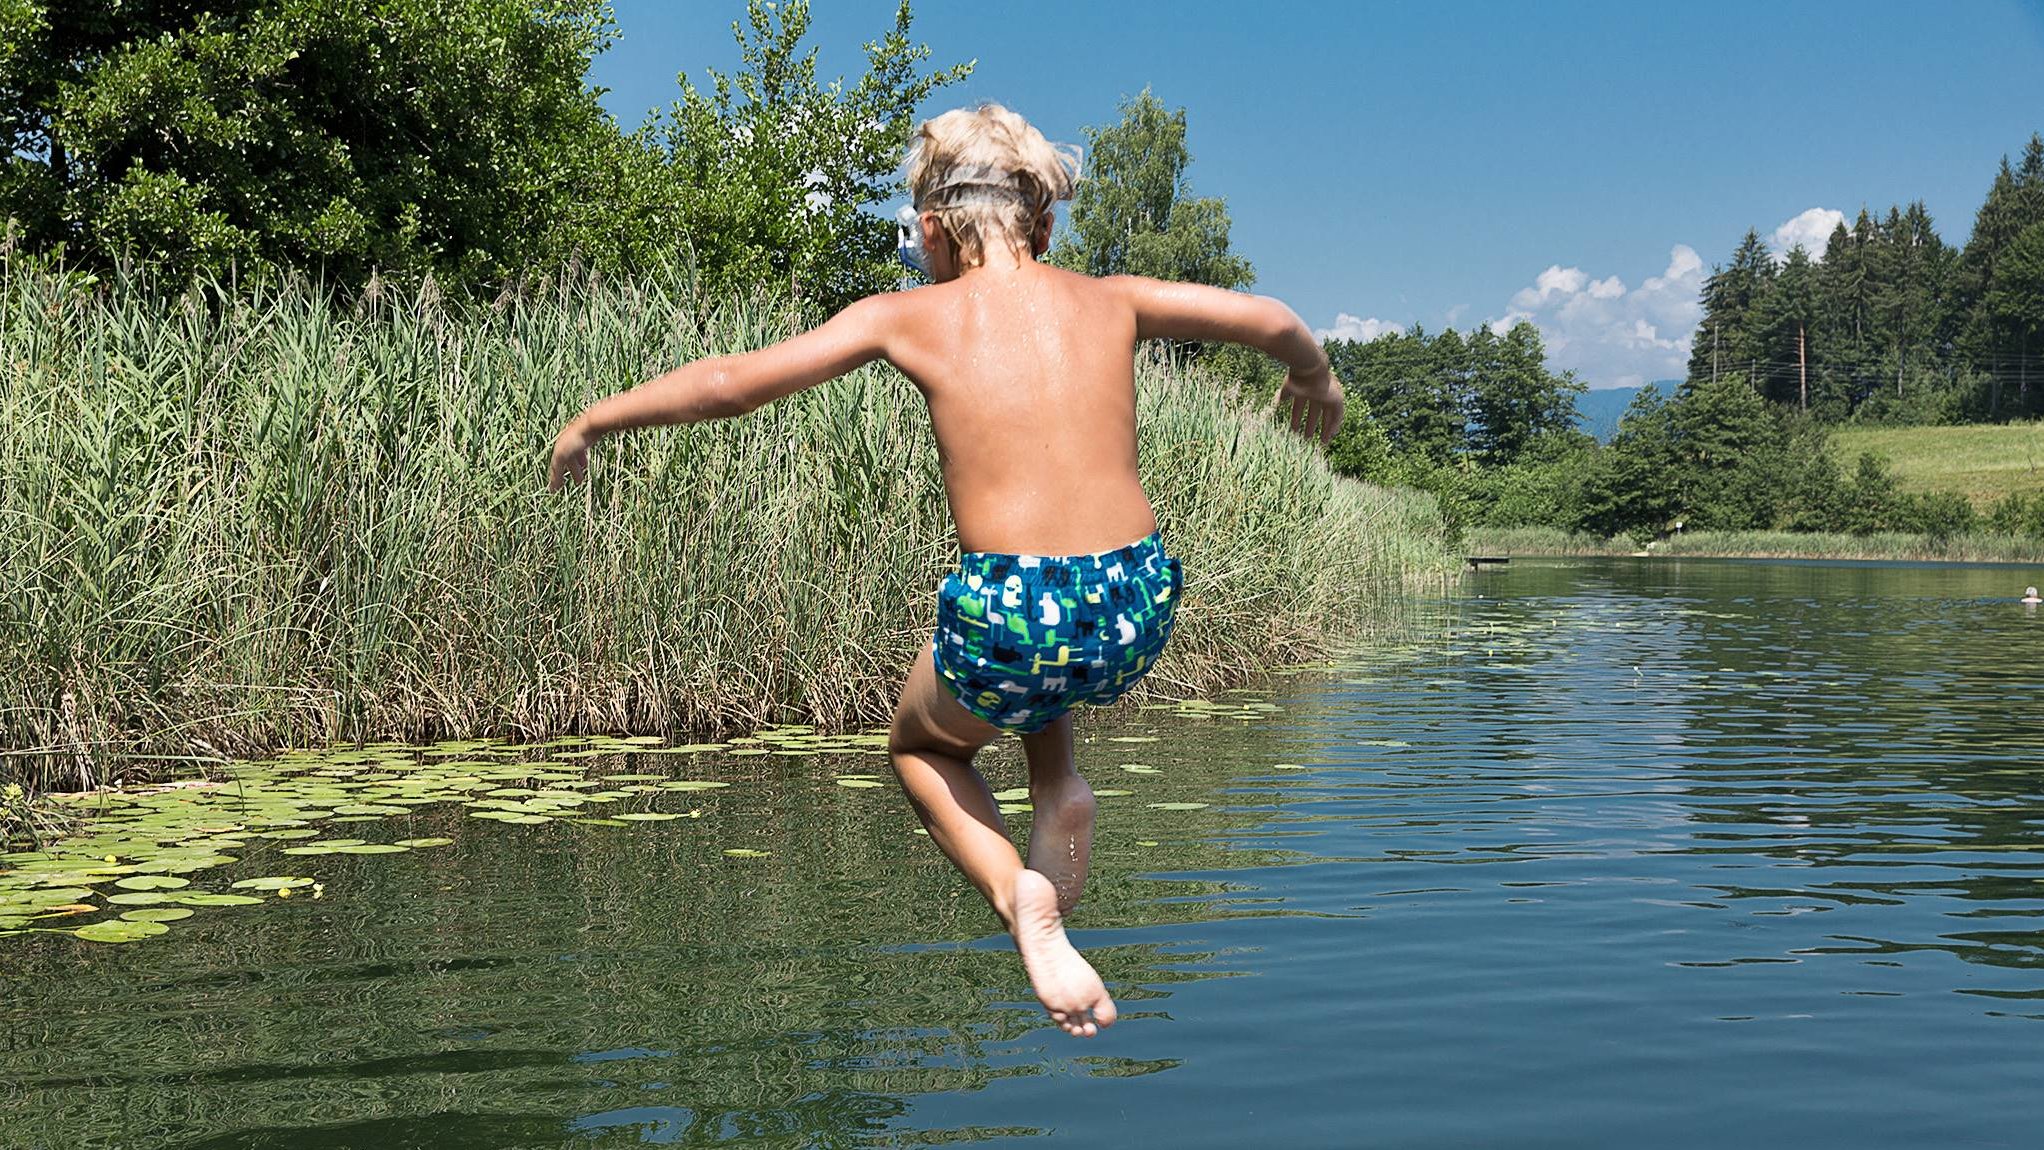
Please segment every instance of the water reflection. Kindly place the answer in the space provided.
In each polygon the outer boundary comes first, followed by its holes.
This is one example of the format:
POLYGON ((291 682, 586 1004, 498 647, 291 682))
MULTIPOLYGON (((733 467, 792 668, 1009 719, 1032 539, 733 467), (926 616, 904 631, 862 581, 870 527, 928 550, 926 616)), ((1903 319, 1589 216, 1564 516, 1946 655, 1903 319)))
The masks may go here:
POLYGON ((706 1145, 863 1146, 1001 1140, 1186 1146, 1439 1144, 1621 1146, 2025 1144, 2044 1113, 2044 820, 2041 621, 2006 602, 2006 571, 1594 560, 1484 574, 1416 622, 1412 636, 1266 695, 1278 711, 1127 713, 1080 750, 1103 799, 1096 881, 1075 925, 1123 1004, 1124 1024, 1089 1046, 1047 1032, 991 919, 887 791, 837 788, 828 762, 729 760, 730 789, 702 795, 703 818, 631 829, 473 826, 446 812, 411 815, 405 833, 456 837, 438 853, 332 860, 325 900, 198 920, 179 938, 108 950, 52 938, 2 952, 0 1146, 300 1147, 706 1145))

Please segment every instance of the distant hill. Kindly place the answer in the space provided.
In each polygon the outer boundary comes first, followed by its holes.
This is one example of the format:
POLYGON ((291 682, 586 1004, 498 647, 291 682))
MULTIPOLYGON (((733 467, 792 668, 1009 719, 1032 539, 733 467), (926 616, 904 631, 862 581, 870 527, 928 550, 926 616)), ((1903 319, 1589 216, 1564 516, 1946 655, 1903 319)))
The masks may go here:
POLYGON ((1577 426, 1603 443, 1608 443, 1616 432, 1621 417, 1638 393, 1649 388, 1657 390, 1664 398, 1672 395, 1680 382, 1675 380, 1654 381, 1640 386, 1588 390, 1577 397, 1577 426))

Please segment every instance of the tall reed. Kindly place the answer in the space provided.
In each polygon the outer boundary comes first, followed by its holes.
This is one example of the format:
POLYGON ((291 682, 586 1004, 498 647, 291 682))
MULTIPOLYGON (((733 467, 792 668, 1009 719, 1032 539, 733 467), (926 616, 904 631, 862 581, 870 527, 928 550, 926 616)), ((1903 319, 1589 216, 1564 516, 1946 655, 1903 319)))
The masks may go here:
POLYGON ((1643 546, 1625 537, 1606 538, 1543 527, 1473 528, 1467 533, 1467 547, 1472 555, 1519 556, 1673 556, 1738 558, 1823 559, 2022 564, 2044 563, 2044 539, 1982 532, 1941 537, 1914 534, 1882 533, 1863 535, 1769 531, 1689 531, 1643 546))
MULTIPOLYGON (((301 284, 229 292, 200 286, 171 301, 17 260, 0 272, 0 500, 0 780, 76 788, 119 773, 315 740, 727 728, 798 717, 828 726, 884 718, 899 674, 927 637, 935 584, 955 555, 933 445, 918 394, 890 368, 868 368, 735 422, 630 435, 601 446, 591 485, 567 499, 539 486, 552 431, 584 401, 687 359, 763 345, 792 331, 792 315, 774 299, 701 299, 681 273, 627 282, 567 278, 481 306, 443 303, 432 289, 373 289, 345 306, 301 284)), ((1163 691, 1200 690, 1312 649, 1361 621, 1384 596, 1447 568, 1439 518, 1430 499, 1333 478, 1315 451, 1206 383, 1153 364, 1139 373, 1146 480, 1189 576, 1179 638, 1154 679, 1163 691)))

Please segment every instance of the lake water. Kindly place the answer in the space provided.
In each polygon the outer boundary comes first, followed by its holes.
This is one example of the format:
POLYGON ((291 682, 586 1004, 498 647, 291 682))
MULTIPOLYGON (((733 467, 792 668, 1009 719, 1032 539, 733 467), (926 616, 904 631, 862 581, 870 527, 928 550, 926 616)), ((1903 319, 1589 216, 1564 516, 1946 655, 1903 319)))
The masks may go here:
MULTIPOLYGON (((1081 759, 1103 799, 1094 884, 1073 925, 1122 1002, 1123 1022, 1089 1043, 1047 1027, 990 915, 920 836, 895 789, 834 786, 832 763, 789 756, 729 760, 730 789, 685 796, 698 817, 621 827, 488 825, 428 806, 375 834, 453 836, 439 851, 307 859, 325 894, 188 918, 167 936, 114 947, 41 934, 0 941, 0 1148, 261 1148, 1013 1145, 1223 1147, 2032 1147, 2044 1139, 2044 620, 2011 601, 2037 573, 2012 569, 1601 560, 1523 564, 1477 576, 1415 623, 1417 638, 1226 701, 1275 703, 1259 720, 1129 711, 1093 728, 1081 759)), ((1012 745, 988 764, 997 788, 1022 782, 1012 745)), ((232 875, 278 873, 252 849, 232 875)))

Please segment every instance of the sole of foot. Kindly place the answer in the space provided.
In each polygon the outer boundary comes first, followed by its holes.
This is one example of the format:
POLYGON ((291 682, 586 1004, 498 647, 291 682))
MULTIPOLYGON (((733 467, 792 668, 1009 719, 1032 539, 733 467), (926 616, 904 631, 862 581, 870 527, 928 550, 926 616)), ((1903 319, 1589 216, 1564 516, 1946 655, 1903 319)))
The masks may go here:
POLYGON ((1019 870, 1012 890, 1013 934, 1034 992, 1053 1021, 1066 1032, 1077 1037, 1091 1037, 1114 1022, 1118 1012, 1099 975, 1068 941, 1057 905, 1057 891, 1049 879, 1034 870, 1019 870))

